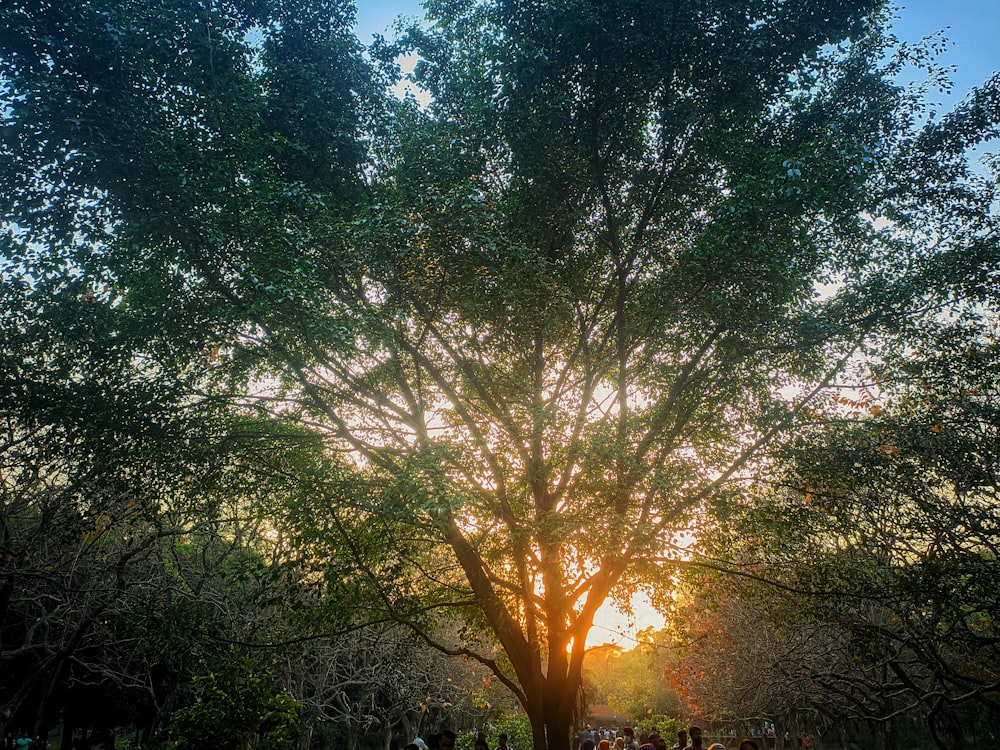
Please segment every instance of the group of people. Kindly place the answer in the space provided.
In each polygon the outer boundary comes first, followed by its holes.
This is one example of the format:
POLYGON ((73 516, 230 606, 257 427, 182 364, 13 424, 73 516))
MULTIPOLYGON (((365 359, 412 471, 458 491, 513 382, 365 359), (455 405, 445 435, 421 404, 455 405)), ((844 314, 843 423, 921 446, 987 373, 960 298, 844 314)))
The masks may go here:
POLYGON ((452 730, 443 730, 442 732, 431 735, 427 741, 418 737, 405 746, 403 750, 454 750, 456 735, 452 730))
MULTIPOLYGON (((671 746, 655 729, 647 734, 640 734, 637 739, 631 727, 626 727, 612 738, 605 733, 596 733, 588 729, 580 733, 574 743, 574 750, 727 750, 721 743, 713 743, 705 749, 702 744, 702 730, 695 725, 686 730, 678 730, 678 741, 671 746)), ((739 743, 738 750, 760 750, 758 743, 751 738, 744 738, 739 743)))
MULTIPOLYGON (((702 739, 702 729, 696 726, 691 726, 688 731, 682 730, 678 730, 678 742, 672 746, 672 750, 703 750, 702 739)), ((749 738, 744 738, 739 742, 738 750, 760 750, 760 747, 756 740, 749 738)), ((725 746, 720 743, 713 743, 708 746, 707 750, 726 750, 725 746)))
POLYGON ((668 750, 667 742, 655 730, 647 734, 640 734, 637 739, 633 727, 624 727, 621 731, 601 730, 592 730, 588 727, 579 733, 574 743, 574 750, 668 750))
MULTIPOLYGON (((627 726, 620 732, 595 732, 589 728, 579 733, 574 743, 574 750, 727 750, 721 743, 712 743, 705 749, 702 744, 702 730, 695 725, 686 730, 678 730, 678 741, 671 746, 667 742, 655 729, 647 734, 641 734, 636 738, 633 728, 627 726)), ((418 737, 404 747, 403 750, 454 750, 457 735, 450 730, 444 730, 425 740, 418 737)), ((760 750, 759 742, 750 738, 744 738, 740 742, 737 750, 760 750)), ((484 734, 480 733, 475 741, 474 750, 491 750, 484 734)), ((502 732, 498 738, 498 746, 493 750, 512 750, 508 744, 508 736, 502 732)))
POLYGON ((579 732, 573 743, 573 750, 623 750, 639 750, 640 746, 635 737, 632 727, 625 727, 621 732, 603 729, 593 730, 589 726, 579 732))

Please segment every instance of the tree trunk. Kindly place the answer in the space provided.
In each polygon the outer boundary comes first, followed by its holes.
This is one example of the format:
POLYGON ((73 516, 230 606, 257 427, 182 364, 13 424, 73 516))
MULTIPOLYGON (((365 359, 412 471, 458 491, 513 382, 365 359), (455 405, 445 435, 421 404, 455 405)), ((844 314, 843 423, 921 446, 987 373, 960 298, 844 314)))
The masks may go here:
POLYGON ((533 750, 570 750, 571 746, 576 697, 579 690, 579 680, 574 688, 572 678, 560 677, 557 670, 555 676, 550 672, 549 676, 543 680, 544 687, 533 701, 531 693, 527 693, 524 708, 530 722, 532 733, 533 750))
POLYGON ((302 728, 297 741, 297 750, 310 750, 314 733, 315 725, 315 720, 311 718, 302 722, 302 728))
POLYGON ((348 717, 346 720, 348 729, 348 735, 347 739, 346 750, 357 750, 358 734, 358 724, 352 718, 348 717))
POLYGON ((783 716, 780 720, 776 718, 772 720, 772 724, 774 733, 774 741, 773 746, 774 750, 785 750, 785 738, 784 736, 786 719, 783 716))
POLYGON ((528 716, 531 727, 532 735, 532 744, 533 750, 548 750, 546 742, 546 734, 544 716, 532 711, 528 711, 526 706, 526 712, 528 716))
POLYGON ((419 729, 410 719, 408 714, 401 717, 399 724, 402 728, 404 739, 407 743, 411 742, 418 734, 419 729))
POLYGON ((943 704, 939 703, 930 713, 927 719, 935 744, 942 750, 963 750, 963 735, 961 727, 956 718, 943 704))
POLYGON ((896 750, 897 746, 897 729, 895 719, 881 724, 879 731, 882 741, 883 750, 896 750))
POLYGON ((571 734, 573 715, 572 702, 567 707, 565 699, 560 699, 550 706, 546 706, 545 726, 546 744, 547 750, 571 750, 571 734))

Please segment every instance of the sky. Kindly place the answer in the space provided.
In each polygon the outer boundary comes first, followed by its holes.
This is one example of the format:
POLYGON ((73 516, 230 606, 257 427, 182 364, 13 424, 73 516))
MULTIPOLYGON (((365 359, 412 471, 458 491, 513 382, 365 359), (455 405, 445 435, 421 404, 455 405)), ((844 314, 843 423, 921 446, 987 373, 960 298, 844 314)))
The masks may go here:
MULTIPOLYGON (((934 100, 941 105, 942 113, 962 99, 968 90, 981 84, 1000 69, 1000 0, 909 0, 901 3, 892 31, 901 42, 916 43, 926 36, 941 32, 950 44, 938 63, 955 68, 952 77, 954 88, 951 96, 934 93, 934 100)), ((616 643, 627 649, 635 645, 635 634, 648 626, 662 627, 664 619, 652 609, 647 601, 639 597, 633 602, 635 614, 630 618, 620 615, 608 604, 600 613, 588 640, 590 646, 607 642, 616 643)), ((392 23, 400 16, 421 17, 422 11, 420 0, 358 0, 358 37, 367 44, 375 34, 393 37, 392 23)))
MULTIPOLYGON (((902 9, 892 29, 900 40, 913 43, 928 35, 942 30, 952 45, 941 59, 942 63, 957 68, 954 77, 956 94, 960 94, 986 80, 992 72, 1000 71, 1000 0, 901 0, 902 9)), ((422 9, 420 0, 357 0, 358 12, 358 36, 364 42, 369 42, 374 33, 392 37, 392 22, 399 16, 421 17, 422 9)))
POLYGON ((901 41, 916 42, 925 36, 942 30, 951 44, 941 59, 941 63, 954 67, 955 96, 959 99, 968 90, 983 83, 991 74, 1000 70, 1000 0, 910 0, 904 4, 892 30, 901 41))

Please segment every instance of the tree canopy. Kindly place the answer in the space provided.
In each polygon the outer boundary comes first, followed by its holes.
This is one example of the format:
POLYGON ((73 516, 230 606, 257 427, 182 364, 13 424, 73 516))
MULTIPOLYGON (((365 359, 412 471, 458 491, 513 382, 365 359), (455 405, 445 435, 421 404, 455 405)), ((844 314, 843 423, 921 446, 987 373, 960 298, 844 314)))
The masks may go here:
MULTIPOLYGON (((811 419, 810 405, 858 351, 899 329, 914 311, 944 289, 990 285, 998 247, 989 185, 970 176, 964 150, 996 133, 998 81, 994 78, 945 119, 926 118, 920 98, 891 78, 906 61, 883 34, 887 10, 879 0, 763 0, 563 2, 428 0, 427 24, 364 50, 350 32, 352 5, 334 0, 52 4, 38 0, 13 0, 2 8, 3 145, 0 196, 9 223, 4 246, 5 292, 39 316, 89 302, 109 321, 105 329, 73 332, 73 344, 108 353, 145 383, 182 383, 187 398, 263 418, 322 444, 323 460, 284 473, 299 482, 287 523, 317 555, 337 549, 353 554, 351 582, 446 651, 481 660, 517 695, 531 719, 536 749, 566 747, 580 689, 585 640, 599 606, 638 587, 669 587, 685 533, 709 500, 723 501, 790 431, 811 419), (398 52, 420 55, 413 82, 431 95, 428 106, 387 94, 398 52), (435 640, 426 618, 455 612, 467 619, 470 639, 435 640), (490 633, 503 652, 477 646, 476 628, 490 633)), ((26 389, 45 385, 14 348, 4 350, 4 379, 26 389)), ((35 316, 4 315, 3 329, 30 340, 35 316)), ((69 374, 70 383, 94 383, 90 370, 69 374)), ((330 580, 345 580, 342 554, 330 580)))
POLYGON ((852 396, 834 395, 822 410, 824 419, 785 446, 781 472, 742 510, 730 507, 710 546, 717 568, 740 574, 738 582, 712 581, 694 632, 714 631, 692 649, 680 680, 712 711, 740 711, 773 717, 808 716, 813 727, 832 727, 848 718, 875 723, 886 737, 894 737, 906 716, 925 720, 940 748, 959 748, 975 727, 991 725, 998 712, 996 576, 998 572, 997 485, 997 346, 995 312, 985 295, 969 294, 946 305, 909 318, 908 349, 887 352, 862 370, 868 384, 852 396), (708 663, 711 677, 691 678, 708 663), (718 662, 723 651, 740 666, 718 662))

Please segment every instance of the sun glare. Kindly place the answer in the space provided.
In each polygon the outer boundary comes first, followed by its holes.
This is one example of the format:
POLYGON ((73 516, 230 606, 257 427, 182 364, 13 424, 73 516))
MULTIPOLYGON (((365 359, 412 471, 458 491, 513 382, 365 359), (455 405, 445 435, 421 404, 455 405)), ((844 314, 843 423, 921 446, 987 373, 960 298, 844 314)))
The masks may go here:
POLYGON ((631 614, 622 613, 612 602, 608 601, 598 610, 593 627, 588 634, 587 643, 588 648, 610 643, 621 646, 626 649, 631 649, 638 643, 637 634, 641 631, 651 627, 658 629, 665 627, 666 621, 664 617, 656 608, 645 593, 636 591, 631 600, 631 614))

